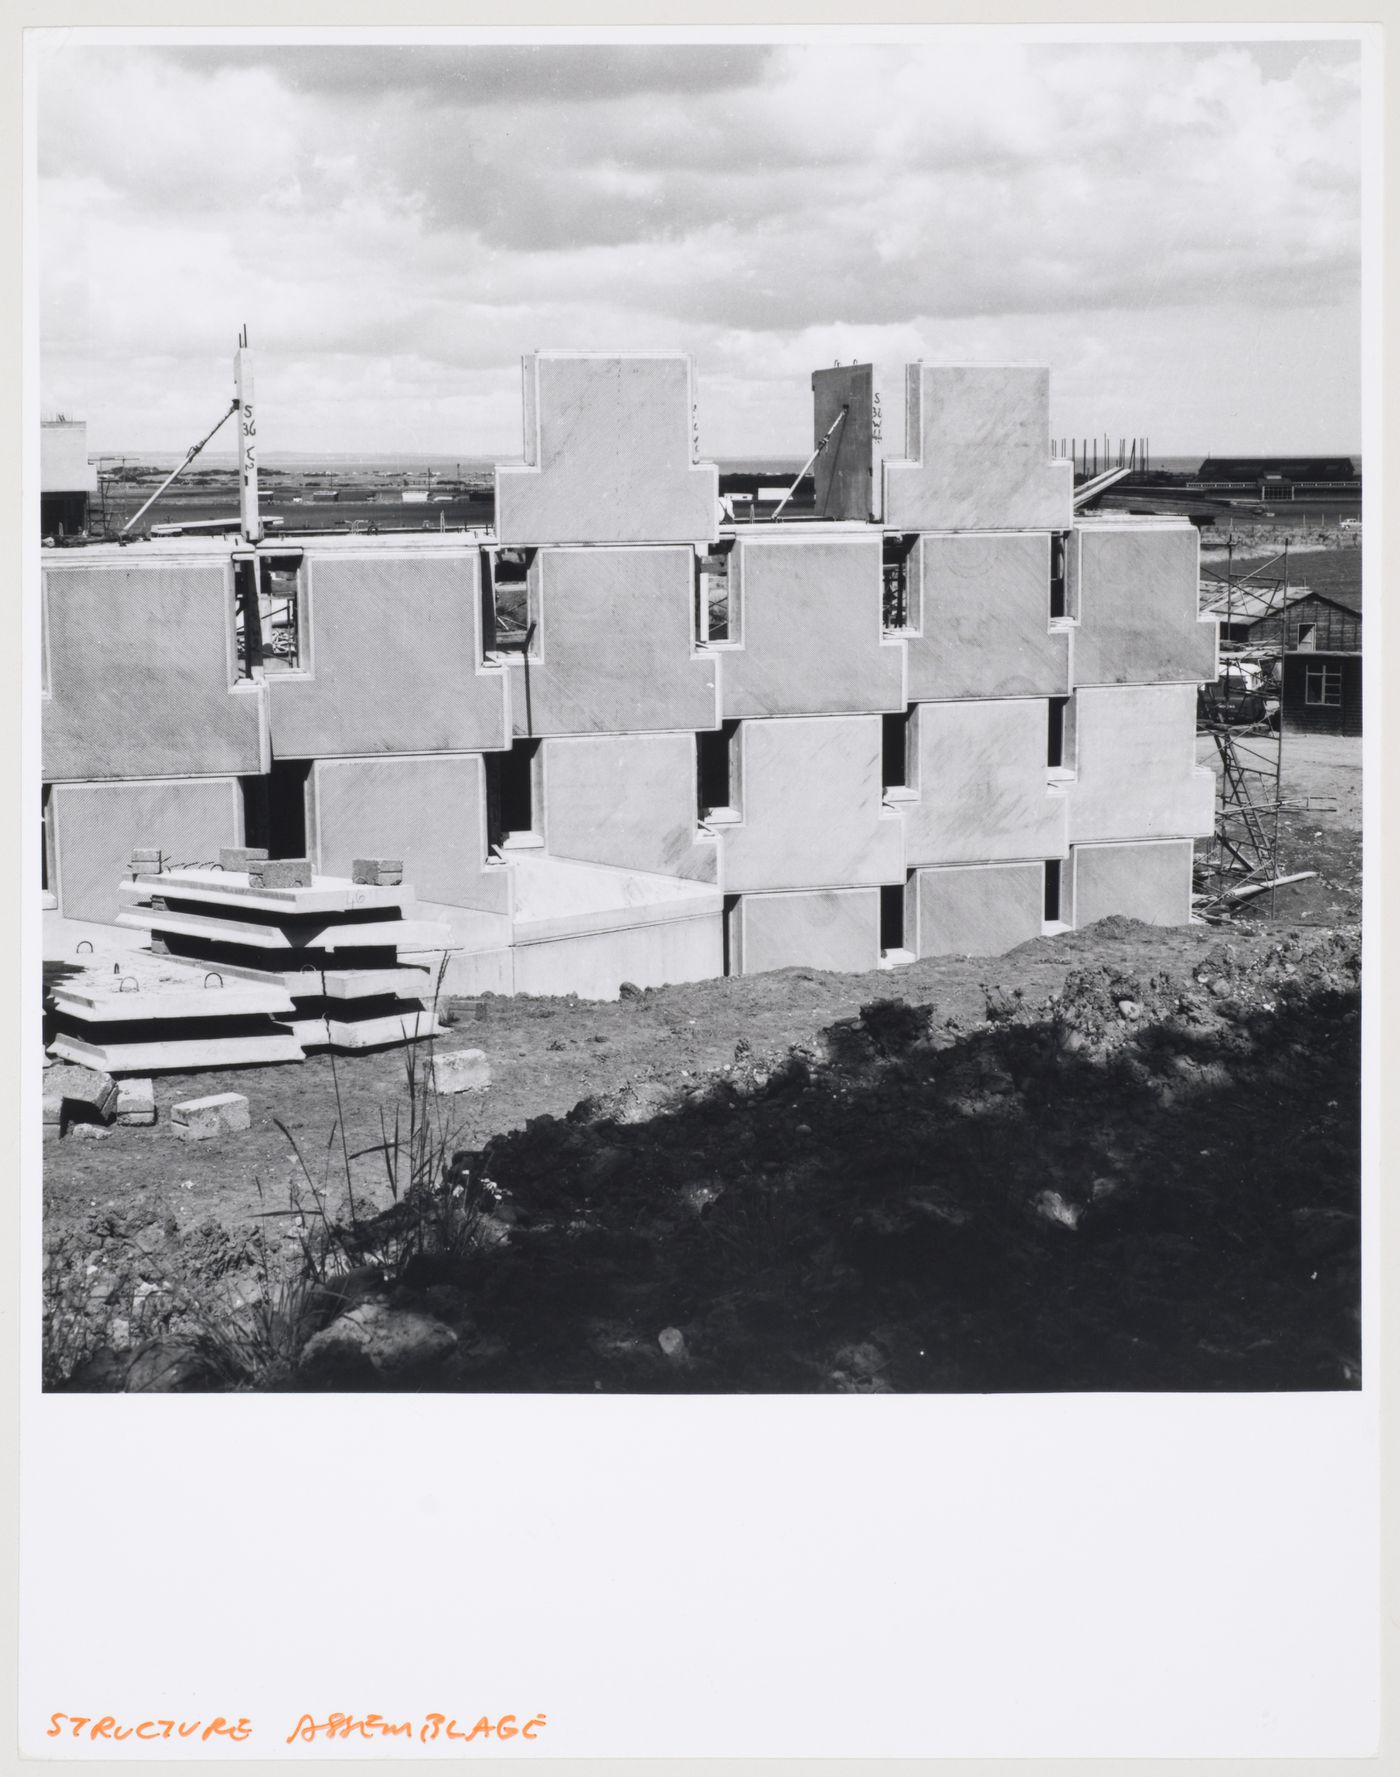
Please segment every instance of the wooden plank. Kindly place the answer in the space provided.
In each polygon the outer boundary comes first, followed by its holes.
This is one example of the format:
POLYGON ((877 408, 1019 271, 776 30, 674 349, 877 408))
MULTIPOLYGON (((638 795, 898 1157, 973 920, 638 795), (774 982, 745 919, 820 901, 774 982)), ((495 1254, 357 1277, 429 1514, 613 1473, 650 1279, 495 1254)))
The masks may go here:
POLYGON ((258 1065, 304 1060, 304 1049, 294 1034, 285 1029, 267 1036, 117 1044, 94 1044, 68 1034, 58 1035, 49 1047, 58 1057, 112 1073, 131 1073, 143 1075, 155 1072, 258 1065))

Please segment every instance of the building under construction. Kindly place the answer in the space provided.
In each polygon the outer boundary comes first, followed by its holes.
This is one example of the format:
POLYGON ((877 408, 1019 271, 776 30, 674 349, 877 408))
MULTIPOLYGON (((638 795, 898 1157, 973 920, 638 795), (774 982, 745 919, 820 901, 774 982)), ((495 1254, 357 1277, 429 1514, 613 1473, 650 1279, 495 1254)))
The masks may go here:
POLYGON ((858 971, 948 952, 986 954, 1116 913, 1163 924, 1190 918, 1194 843, 1212 832, 1213 775, 1194 763, 1198 685, 1216 682, 1216 620, 1198 613, 1198 536, 1186 519, 1077 512, 1073 466, 1049 448, 1047 371, 1036 367, 916 363, 888 377, 871 365, 815 373, 811 502, 769 501, 760 519, 720 502, 717 468, 695 454, 693 366, 683 354, 534 353, 524 361, 524 464, 498 467, 491 529, 269 532, 260 515, 250 353, 237 358, 241 506, 236 527, 51 551, 43 567, 43 809, 50 948, 61 955, 95 932, 112 941, 133 850, 156 850, 175 867, 212 863, 224 847, 259 847, 344 879, 358 857, 401 859, 417 915, 451 930, 451 990, 613 995, 624 980, 641 985, 795 966, 858 971))

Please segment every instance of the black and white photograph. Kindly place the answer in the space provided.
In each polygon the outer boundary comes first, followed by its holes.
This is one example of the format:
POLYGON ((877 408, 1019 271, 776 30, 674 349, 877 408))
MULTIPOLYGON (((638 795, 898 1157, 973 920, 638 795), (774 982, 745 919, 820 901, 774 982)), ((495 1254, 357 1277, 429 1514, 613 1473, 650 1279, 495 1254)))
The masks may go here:
POLYGON ((1355 1390, 1361 1383, 1360 1022, 1363 707, 1360 45, 1355 40, 349 44, 70 42, 58 35, 36 55, 42 783, 43 1386, 50 1391, 793 1394, 1355 1390))

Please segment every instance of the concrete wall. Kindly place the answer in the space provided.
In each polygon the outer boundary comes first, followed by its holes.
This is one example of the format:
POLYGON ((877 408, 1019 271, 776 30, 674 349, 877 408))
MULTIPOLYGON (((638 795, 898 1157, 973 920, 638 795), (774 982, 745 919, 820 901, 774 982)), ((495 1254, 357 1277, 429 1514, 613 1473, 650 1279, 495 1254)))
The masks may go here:
POLYGON ((874 533, 829 539, 738 538, 730 558, 731 612, 738 611, 737 646, 723 649, 721 672, 721 709, 725 718, 893 711, 905 707, 903 650, 898 644, 881 640, 881 537, 874 533))
POLYGON ((1069 633, 1067 627, 1050 627, 1050 537, 1048 533, 934 534, 920 537, 910 571, 914 578, 919 633, 907 639, 910 701, 975 698, 1042 697, 1065 694, 1069 688, 1069 633))
POLYGON ((262 690, 250 682, 237 682, 231 573, 227 564, 175 560, 131 566, 83 564, 79 558, 72 567, 48 567, 43 576, 44 699, 42 704, 43 774, 47 781, 256 774, 267 767, 267 726, 262 690))
POLYGON ((189 780, 63 783, 53 787, 51 813, 56 884, 60 910, 64 918, 112 924, 119 914, 118 885, 127 875, 132 848, 160 847, 175 863, 217 863, 220 848, 243 843, 242 801, 239 786, 233 779, 204 778, 189 780))
POLYGON ((95 492, 98 486, 96 465, 88 463, 86 421, 41 422, 40 443, 40 492, 95 492))
POLYGON ((721 828, 721 885, 727 893, 804 888, 832 888, 901 882, 904 874, 899 821, 882 810, 880 718, 867 715, 743 721, 737 734, 739 826, 721 828))
POLYGON ((1075 692, 1076 778, 1069 796, 1069 839, 1075 846, 1093 841, 1207 836, 1212 830, 1215 781, 1212 771, 1195 766, 1195 686, 1175 685, 1084 689, 1075 692))
POLYGON ((508 872, 502 867, 486 868, 487 840, 484 764, 480 754, 415 757, 400 756, 316 761, 311 768, 308 814, 308 846, 316 869, 327 874, 349 876, 354 857, 394 857, 403 859, 405 880, 421 900, 504 913, 509 904, 508 872))
POLYGON ((717 533, 718 467, 694 462, 692 360, 680 353, 599 354, 543 352, 529 355, 523 360, 525 466, 496 468, 496 531, 501 544, 668 542, 707 542, 717 533))
POLYGON ((613 735, 552 739, 542 743, 543 817, 536 813, 547 849, 552 856, 710 882, 717 880, 718 854, 715 840, 698 832, 696 744, 694 734, 613 735))
POLYGON ((391 753, 461 752, 503 748, 509 744, 508 676, 502 668, 483 663, 478 549, 430 558, 378 548, 361 556, 318 554, 310 543, 303 564, 304 671, 269 673, 273 754, 282 758, 315 758, 391 753))
POLYGON ((1160 925, 1187 924, 1190 918, 1193 846, 1188 839, 1154 843, 1119 845, 1076 845, 1072 853, 1073 892, 1076 928, 1081 928, 1114 914, 1160 925))
POLYGON ((906 389, 908 438, 916 460, 885 462, 884 523, 899 530, 1069 529, 1072 517, 1072 464, 1050 460, 1047 369, 1027 366, 945 365, 921 363, 908 366, 906 389))
POLYGON ((878 968, 880 957, 880 892, 877 887, 800 893, 746 894, 738 902, 736 943, 739 971, 747 976, 788 966, 864 972, 878 968))
POLYGON ((542 550, 535 563, 538 626, 529 659, 509 655, 514 733, 538 736, 712 728, 718 725, 716 654, 695 650, 694 557, 690 548, 542 550))
POLYGON ((906 944, 920 957, 944 955, 997 955, 1042 934, 1044 899, 1044 864, 1038 863, 974 867, 948 867, 916 870, 912 875, 906 908, 906 944))
POLYGON ((916 799, 898 803, 905 834, 905 859, 910 866, 1062 857, 1067 849, 1066 796, 1048 787, 1046 775, 1048 705, 1042 698, 917 704, 914 709, 912 738, 916 799))
POLYGON ((537 943, 517 944, 513 951, 513 986, 516 993, 550 995, 573 993, 589 999, 615 999, 624 980, 640 987, 710 979, 723 974, 723 943, 721 913, 715 911, 694 917, 537 943))
POLYGON ((1073 644, 1073 674, 1076 685, 1148 684, 1213 680, 1216 674, 1216 622, 1198 615, 1198 537, 1194 526, 1184 520, 1136 523, 1113 520, 1083 521, 1076 525, 1070 553, 1072 607, 1077 620, 1073 644))

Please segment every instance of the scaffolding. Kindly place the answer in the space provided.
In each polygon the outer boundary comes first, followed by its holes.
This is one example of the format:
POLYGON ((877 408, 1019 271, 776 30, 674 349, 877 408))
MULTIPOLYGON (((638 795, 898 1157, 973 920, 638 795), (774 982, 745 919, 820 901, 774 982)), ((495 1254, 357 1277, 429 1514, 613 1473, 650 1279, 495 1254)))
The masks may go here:
POLYGON ((1214 740, 1219 766, 1213 834, 1195 866, 1194 912, 1208 918, 1223 916, 1239 903, 1268 895, 1268 918, 1275 913, 1275 891, 1282 874, 1280 838, 1283 744, 1282 697, 1283 661, 1287 646, 1285 611, 1290 598, 1288 548, 1239 578, 1235 577, 1233 539, 1228 543, 1225 576, 1201 573, 1205 607, 1220 616, 1227 636, 1239 621, 1264 638, 1221 657, 1221 673, 1214 684, 1203 686, 1199 695, 1197 732, 1214 740), (1271 690, 1265 667, 1275 660, 1278 680, 1271 690))

